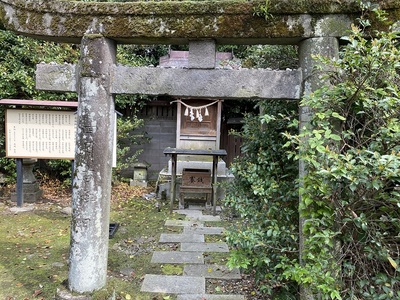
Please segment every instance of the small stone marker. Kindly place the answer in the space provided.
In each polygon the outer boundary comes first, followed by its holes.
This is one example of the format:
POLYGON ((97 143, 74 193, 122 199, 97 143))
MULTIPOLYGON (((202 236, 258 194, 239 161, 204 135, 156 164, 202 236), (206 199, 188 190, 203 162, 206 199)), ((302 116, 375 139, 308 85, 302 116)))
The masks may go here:
POLYGON ((23 213, 26 212, 30 212, 34 210, 34 206, 31 204, 29 205, 28 205, 21 207, 12 207, 10 208, 10 212, 14 213, 15 214, 23 213))

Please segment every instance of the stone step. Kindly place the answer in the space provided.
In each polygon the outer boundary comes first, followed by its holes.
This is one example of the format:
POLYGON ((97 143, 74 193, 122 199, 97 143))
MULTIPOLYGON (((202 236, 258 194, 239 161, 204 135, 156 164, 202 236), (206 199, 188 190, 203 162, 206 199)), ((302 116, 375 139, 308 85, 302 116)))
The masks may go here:
POLYGON ((184 227, 183 232, 184 233, 202 234, 215 235, 219 235, 224 233, 225 231, 225 229, 221 227, 184 227))
POLYGON ((220 216, 207 215, 203 215, 201 211, 195 210, 175 210, 173 211, 179 214, 183 214, 186 215, 187 218, 192 221, 196 221, 212 222, 216 222, 221 221, 221 220, 220 216))
POLYGON ((245 300, 245 297, 242 295, 225 295, 205 294, 183 294, 177 296, 177 300, 245 300))
POLYGON ((202 234, 185 233, 181 234, 164 234, 164 233, 160 235, 159 243, 176 243, 187 242, 192 243, 190 242, 199 243, 203 243, 204 241, 204 235, 202 234))
POLYGON ((175 210, 172 212, 179 214, 185 215, 189 218, 201 216, 202 215, 202 211, 198 210, 193 210, 181 209, 179 210, 175 210))
POLYGON ((196 228, 197 227, 202 227, 205 225, 201 222, 197 221, 176 220, 166 220, 165 225, 166 226, 177 226, 192 227, 196 228))
POLYGON ((193 220, 196 220, 204 222, 217 222, 221 221, 221 220, 220 216, 204 215, 200 215, 202 216, 194 217, 193 216, 193 220))
POLYGON ((189 252, 193 251, 198 252, 229 252, 228 244, 224 243, 181 243, 181 251, 189 252))
POLYGON ((143 281, 141 288, 141 292, 163 293, 172 294, 201 294, 205 293, 205 278, 203 277, 184 276, 166 275, 160 275, 146 274, 143 281))
POLYGON ((152 256, 151 263, 158 263, 181 264, 204 264, 204 257, 202 252, 193 252, 171 251, 154 251, 152 256))
MULTIPOLYGON (((199 211, 208 209, 212 209, 212 206, 208 206, 195 204, 189 204, 188 210, 199 210, 199 211)), ((221 206, 216 206, 216 212, 220 212, 222 211, 221 206)))
POLYGON ((239 269, 235 268, 231 270, 226 266, 220 265, 185 265, 183 273, 186 276, 202 276, 206 278, 215 279, 241 279, 241 275, 239 269))

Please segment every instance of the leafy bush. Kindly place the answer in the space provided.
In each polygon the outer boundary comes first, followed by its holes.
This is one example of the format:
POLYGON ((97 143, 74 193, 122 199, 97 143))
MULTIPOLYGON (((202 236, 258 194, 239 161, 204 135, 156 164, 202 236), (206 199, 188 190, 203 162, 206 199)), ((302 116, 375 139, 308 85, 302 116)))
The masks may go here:
MULTIPOLYGON (((227 193, 226 204, 237 212, 244 220, 229 231, 228 240, 235 249, 228 264, 248 269, 254 269, 264 289, 271 295, 286 288, 294 298, 296 291, 290 287, 301 286, 303 291, 323 299, 400 299, 400 275, 399 271, 400 255, 400 104, 399 83, 400 53, 398 47, 399 33, 393 29, 386 32, 376 32, 373 38, 365 38, 367 32, 353 25, 351 35, 345 38, 346 45, 341 49, 339 59, 335 60, 319 57, 321 65, 318 71, 326 79, 327 85, 302 99, 301 104, 312 111, 310 126, 303 128, 300 134, 293 130, 300 125, 296 118, 290 124, 279 114, 285 106, 278 109, 278 103, 269 104, 268 115, 261 117, 268 125, 261 131, 259 120, 249 117, 243 132, 245 139, 244 157, 237 160, 232 168, 235 178, 227 193), (297 160, 303 161, 307 171, 297 187, 297 160), (296 208, 296 195, 299 190, 302 196, 300 206, 296 208), (302 230, 298 236, 297 219, 302 219, 302 230), (287 130, 284 135, 289 141, 284 145, 280 133, 287 130), (301 260, 296 256, 301 251, 301 260)), ((368 28, 368 21, 360 20, 361 28, 368 28)), ((377 17, 385 17, 381 11, 377 17)))
POLYGON ((117 166, 113 170, 113 174, 114 180, 123 180, 123 171, 131 167, 136 162, 138 157, 143 150, 142 149, 134 151, 131 150, 134 145, 140 145, 148 142, 151 138, 143 134, 136 134, 134 130, 143 126, 145 121, 136 117, 126 118, 117 118, 117 166))
MULTIPOLYGON (((72 93, 52 93, 35 90, 35 68, 37 63, 46 62, 71 63, 77 61, 79 53, 73 45, 51 43, 37 40, 17 35, 11 31, 0 30, 0 98, 31 99, 63 100, 76 99, 76 95, 72 93)), ((5 108, 0 105, 0 172, 6 174, 6 178, 10 182, 14 181, 16 177, 15 161, 5 157, 5 134, 4 130, 5 114, 5 108)))
POLYGON ((344 38, 347 43, 340 53, 340 59, 332 61, 321 57, 321 70, 331 70, 327 75, 328 84, 302 100, 302 105, 310 108, 313 113, 311 126, 298 135, 285 134, 289 139, 288 146, 297 145, 298 153, 291 153, 306 163, 307 173, 302 181, 300 210, 305 221, 303 229, 304 243, 303 262, 286 269, 284 275, 320 294, 322 298, 371 299, 400 299, 399 249, 400 235, 400 142, 400 100, 399 87, 400 53, 398 49, 399 33, 393 30, 376 33, 375 38, 366 39, 362 30, 353 25, 351 36, 344 38))
POLYGON ((294 289, 289 281, 282 278, 279 265, 284 261, 289 262, 298 258, 298 215, 297 211, 298 197, 297 186, 298 164, 294 159, 288 158, 283 147, 284 141, 281 135, 286 130, 291 118, 297 118, 297 102, 278 102, 264 102, 260 104, 268 114, 261 117, 248 115, 243 130, 240 134, 244 137, 243 157, 237 158, 231 167, 231 169, 235 177, 234 182, 227 187, 225 204, 244 220, 228 231, 228 242, 234 248, 228 265, 255 271, 262 286, 269 294, 276 293, 294 289))

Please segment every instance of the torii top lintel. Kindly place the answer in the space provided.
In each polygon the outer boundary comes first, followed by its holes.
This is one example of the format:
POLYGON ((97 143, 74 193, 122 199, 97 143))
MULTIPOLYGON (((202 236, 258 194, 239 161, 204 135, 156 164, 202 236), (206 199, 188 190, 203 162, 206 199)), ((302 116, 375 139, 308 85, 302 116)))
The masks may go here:
MULTIPOLYGON (((41 39, 61 42, 80 43, 82 36, 90 34, 100 34, 121 43, 150 44, 187 44, 190 39, 213 39, 220 44, 261 44, 265 43, 286 44, 293 44, 305 38, 324 36, 345 36, 351 24, 360 14, 361 10, 357 0, 270 0, 267 10, 269 17, 256 16, 254 12, 260 9, 260 5, 266 5, 264 0, 245 1, 241 0, 211 1, 150 1, 118 3, 100 2, 82 2, 63 0, 0 0, 0 27, 25 35, 41 39)), ((389 13, 389 18, 396 19, 400 12, 400 0, 379 0, 379 5, 389 13)), ((381 23, 375 22, 374 27, 383 27, 381 23)))

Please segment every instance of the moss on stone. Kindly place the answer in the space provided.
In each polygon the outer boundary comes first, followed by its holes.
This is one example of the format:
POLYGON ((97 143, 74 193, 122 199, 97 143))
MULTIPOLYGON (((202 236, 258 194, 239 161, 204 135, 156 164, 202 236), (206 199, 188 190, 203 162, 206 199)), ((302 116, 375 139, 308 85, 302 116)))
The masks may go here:
MULTIPOLYGON (((45 1, 1 0, 0 5, 0 22, 5 28, 40 38, 71 42, 79 42, 81 37, 88 31, 98 33, 121 42, 185 43, 190 39, 212 38, 219 39, 226 39, 238 44, 247 39, 258 40, 262 43, 269 39, 293 39, 298 40, 316 35, 342 36, 346 31, 350 21, 355 21, 360 14, 360 8, 357 0, 269 0, 268 11, 269 18, 265 20, 261 17, 253 15, 256 9, 265 3, 265 0, 249 1, 240 0, 224 1, 140 1, 132 3, 82 2, 62 0, 58 1, 49 0, 45 1), (14 20, 10 21, 5 9, 6 5, 15 11, 14 20)), ((384 8, 388 9, 389 19, 393 22, 399 20, 400 10, 400 0, 381 1, 384 8)), ((388 28, 386 24, 373 19, 374 29, 388 28)))

